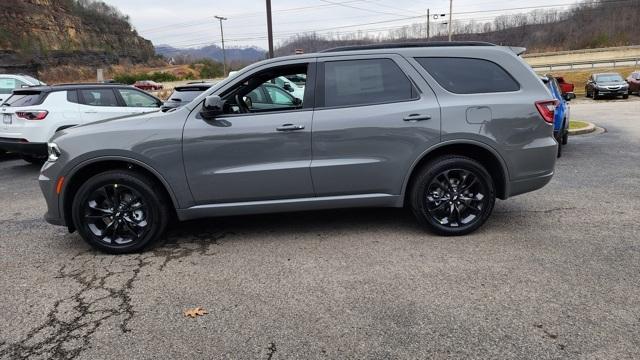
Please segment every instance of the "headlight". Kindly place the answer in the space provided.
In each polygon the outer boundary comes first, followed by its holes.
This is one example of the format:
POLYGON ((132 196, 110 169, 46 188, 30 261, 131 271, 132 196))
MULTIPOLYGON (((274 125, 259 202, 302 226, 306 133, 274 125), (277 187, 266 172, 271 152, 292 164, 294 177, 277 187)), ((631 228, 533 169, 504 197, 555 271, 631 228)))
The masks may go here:
POLYGON ((48 161, 54 162, 58 159, 61 154, 60 150, 57 144, 53 143, 49 143, 47 144, 48 150, 48 161))

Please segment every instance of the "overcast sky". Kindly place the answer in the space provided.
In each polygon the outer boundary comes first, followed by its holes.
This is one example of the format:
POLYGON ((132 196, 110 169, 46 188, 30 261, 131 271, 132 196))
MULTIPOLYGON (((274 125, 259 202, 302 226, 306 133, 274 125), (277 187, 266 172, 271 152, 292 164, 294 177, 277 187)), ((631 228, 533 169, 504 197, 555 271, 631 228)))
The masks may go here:
MULTIPOLYGON (((219 15, 229 18, 224 22, 225 44, 229 46, 252 46, 267 48, 265 0, 218 0, 212 1, 196 0, 103 0, 130 16, 132 23, 141 35, 157 44, 167 44, 178 47, 197 47, 212 44, 220 44, 219 22, 212 16, 219 15)), ((380 31, 425 20, 426 9, 431 8, 431 14, 449 13, 449 0, 272 0, 274 36, 277 44, 293 34, 315 31, 321 34, 329 32, 342 33, 360 30, 380 31)), ((508 11, 503 9, 561 5, 575 2, 570 0, 530 0, 526 1, 500 0, 453 0, 453 19, 487 21, 500 14, 530 11, 526 9, 508 11)), ((441 25, 444 32, 447 25, 441 25)))

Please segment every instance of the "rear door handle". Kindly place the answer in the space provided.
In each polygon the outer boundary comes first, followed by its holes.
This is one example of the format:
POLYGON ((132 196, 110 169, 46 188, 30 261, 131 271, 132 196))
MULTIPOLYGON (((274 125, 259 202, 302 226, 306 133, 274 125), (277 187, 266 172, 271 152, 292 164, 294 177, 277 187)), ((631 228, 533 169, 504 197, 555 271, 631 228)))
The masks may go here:
POLYGON ((430 120, 432 116, 428 115, 415 114, 411 114, 403 118, 404 121, 419 121, 430 120))
POLYGON ((306 129, 304 125, 284 124, 281 126, 276 128, 277 131, 294 131, 306 129))

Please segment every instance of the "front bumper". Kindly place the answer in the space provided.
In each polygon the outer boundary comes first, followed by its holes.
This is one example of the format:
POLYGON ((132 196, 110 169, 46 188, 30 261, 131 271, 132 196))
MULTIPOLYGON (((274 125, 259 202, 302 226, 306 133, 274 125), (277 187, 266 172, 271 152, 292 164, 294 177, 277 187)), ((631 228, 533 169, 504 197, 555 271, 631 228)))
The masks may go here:
POLYGON ((20 139, 6 138, 0 138, 0 149, 15 153, 27 155, 42 156, 47 156, 47 152, 48 152, 46 143, 39 143, 29 142, 25 140, 20 139))
POLYGON ((64 217, 60 210, 60 196, 57 194, 56 189, 58 177, 55 170, 56 164, 51 162, 46 162, 42 168, 38 179, 39 185, 44 196, 47 206, 47 211, 43 218, 49 223, 55 225, 64 226, 66 225, 64 217))
POLYGON ((621 95, 628 94, 628 89, 626 88, 623 88, 615 90, 605 89, 597 89, 598 93, 598 95, 606 95, 617 96, 621 95))

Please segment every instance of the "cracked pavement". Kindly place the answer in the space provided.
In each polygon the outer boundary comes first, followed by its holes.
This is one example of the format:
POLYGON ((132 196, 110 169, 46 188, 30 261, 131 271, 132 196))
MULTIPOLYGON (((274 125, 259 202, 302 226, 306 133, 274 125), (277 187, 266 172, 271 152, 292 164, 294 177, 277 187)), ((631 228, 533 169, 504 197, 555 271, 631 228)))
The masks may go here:
POLYGON ((45 205, 37 185, 38 168, 11 157, 0 158, 0 359, 211 358, 240 358, 263 359, 407 358, 632 359, 640 357, 640 101, 580 102, 572 107, 572 117, 593 122, 606 129, 606 133, 572 137, 557 165, 557 174, 547 188, 497 203, 493 216, 481 230, 466 237, 444 238, 425 233, 405 210, 396 209, 359 209, 222 218, 183 223, 172 229, 165 240, 146 253, 123 256, 104 255, 88 248, 77 235, 42 221, 45 205), (203 306, 209 314, 193 319, 183 316, 184 309, 203 306))

